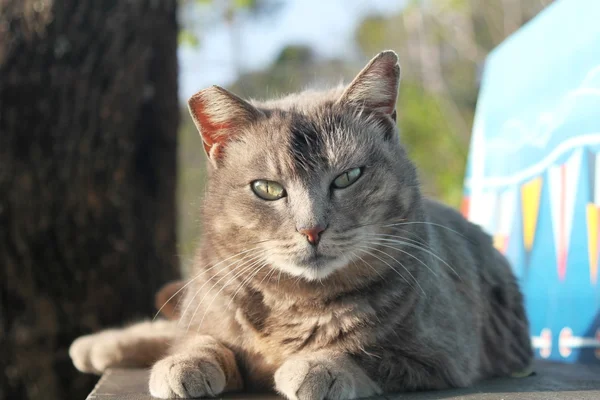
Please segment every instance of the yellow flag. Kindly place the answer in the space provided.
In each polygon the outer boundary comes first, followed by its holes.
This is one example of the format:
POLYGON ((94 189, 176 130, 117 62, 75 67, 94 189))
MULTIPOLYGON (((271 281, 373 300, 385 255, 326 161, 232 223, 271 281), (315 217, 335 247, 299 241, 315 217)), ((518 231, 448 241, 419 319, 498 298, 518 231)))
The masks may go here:
POLYGON ((597 280, 598 254, 598 240, 599 218, 599 208, 594 204, 588 204, 586 211, 588 234, 588 252, 589 256, 590 278, 592 284, 595 284, 597 280))
POLYGON ((538 218, 542 185, 542 177, 540 176, 529 181, 521 186, 521 191, 523 227, 523 232, 524 244, 527 251, 531 251, 534 242, 538 218))

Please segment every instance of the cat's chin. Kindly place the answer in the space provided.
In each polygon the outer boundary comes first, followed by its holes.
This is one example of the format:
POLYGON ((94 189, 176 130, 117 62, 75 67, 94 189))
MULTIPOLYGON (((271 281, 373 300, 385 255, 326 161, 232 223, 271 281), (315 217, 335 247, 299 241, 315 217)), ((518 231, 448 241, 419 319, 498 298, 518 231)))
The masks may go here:
POLYGON ((313 260, 305 262, 296 263, 286 262, 279 262, 274 264, 280 270, 290 275, 303 278, 308 281, 313 281, 322 280, 330 276, 335 272, 347 266, 349 261, 343 258, 336 258, 329 260, 313 260))

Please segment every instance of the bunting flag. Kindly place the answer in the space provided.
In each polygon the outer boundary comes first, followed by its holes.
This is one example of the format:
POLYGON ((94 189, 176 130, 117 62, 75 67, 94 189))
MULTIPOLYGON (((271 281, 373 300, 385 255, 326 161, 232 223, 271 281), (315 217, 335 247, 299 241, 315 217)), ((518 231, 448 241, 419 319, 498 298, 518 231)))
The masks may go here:
POLYGON ((567 261, 574 211, 576 191, 579 179, 581 163, 583 151, 578 148, 564 164, 556 166, 550 166, 548 170, 551 213, 558 272, 559 280, 564 281, 566 277, 567 261))
POLYGON ((597 159, 598 155, 592 152, 588 152, 589 176, 589 183, 590 203, 587 204, 586 210, 588 245, 588 250, 590 277, 590 282, 595 285, 597 281, 598 259, 600 243, 599 244, 600 214, 600 183, 596 183, 600 178, 600 163, 597 159))
POLYGON ((469 216, 470 196, 464 196, 462 200, 460 209, 461 213, 464 217, 468 219, 470 217, 469 216))
POLYGON ((482 227, 482 229, 492 236, 495 233, 496 225, 496 216, 493 211, 496 210, 498 202, 498 194, 494 191, 485 191, 473 195, 470 205, 469 214, 469 219, 474 223, 482 227))
POLYGON ((502 254, 506 254, 514 220, 517 201, 517 193, 514 188, 510 188, 502 192, 498 197, 498 206, 495 214, 497 215, 496 228, 494 236, 494 245, 502 254))
POLYGON ((539 212, 542 186, 543 181, 541 175, 528 181, 521 186, 521 205, 522 219, 523 237, 524 245, 527 257, 528 258, 533 247, 536 231, 539 212))

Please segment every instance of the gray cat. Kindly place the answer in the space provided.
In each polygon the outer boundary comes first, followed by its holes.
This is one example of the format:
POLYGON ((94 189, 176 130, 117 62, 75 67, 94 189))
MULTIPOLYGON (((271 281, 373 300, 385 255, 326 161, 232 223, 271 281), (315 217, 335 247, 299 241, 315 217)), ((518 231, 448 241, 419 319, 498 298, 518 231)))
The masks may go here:
POLYGON ((396 127, 396 102, 400 71, 396 54, 386 50, 375 57, 348 86, 325 91, 308 91, 265 102, 248 102, 217 86, 200 91, 189 100, 190 112, 202 137, 210 162, 210 178, 202 212, 205 230, 191 279, 186 284, 176 321, 145 322, 120 330, 111 330, 80 338, 72 344, 70 354, 79 370, 98 373, 111 366, 152 366, 149 387, 154 397, 204 397, 237 390, 275 390, 290 399, 350 399, 390 392, 465 387, 483 378, 519 374, 531 368, 532 352, 522 296, 506 259, 492 247, 491 238, 452 209, 422 197, 415 168, 402 147, 396 127))

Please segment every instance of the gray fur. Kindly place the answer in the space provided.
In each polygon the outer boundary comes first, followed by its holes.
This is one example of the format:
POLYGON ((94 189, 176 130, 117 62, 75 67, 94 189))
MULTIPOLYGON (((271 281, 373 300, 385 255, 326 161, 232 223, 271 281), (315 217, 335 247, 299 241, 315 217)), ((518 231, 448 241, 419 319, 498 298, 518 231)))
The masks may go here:
MULTIPOLYGON (((422 197, 415 168, 400 142, 395 122, 395 104, 399 73, 396 54, 387 51, 377 56, 347 88, 306 92, 266 102, 245 102, 215 87, 197 94, 202 104, 189 103, 211 159, 211 172, 203 208, 204 233, 195 268, 179 312, 181 332, 169 360, 191 357, 188 365, 220 365, 223 371, 212 374, 222 390, 228 390, 222 376, 241 376, 245 389, 277 390, 289 398, 352 398, 385 392, 464 387, 486 377, 511 375, 529 367, 532 355, 522 297, 507 261, 493 247, 489 236, 452 209, 422 197), (249 183, 259 178, 279 182, 287 190, 287 197, 276 201, 264 201, 253 194, 249 183), (219 362, 219 350, 204 351, 201 359, 191 355, 199 333, 234 353, 236 362, 219 362), (347 189, 331 189, 331 182, 345 170, 364 166, 363 175, 347 189), (318 225, 327 226, 317 247, 311 246, 297 228, 318 225), (236 115, 234 123, 226 124, 228 115, 236 115)), ((181 373, 177 384, 155 367, 150 385, 154 395, 186 393, 175 390, 191 373, 181 373)), ((198 386, 194 393, 207 393, 206 386, 198 386)), ((239 388, 238 378, 228 388, 239 388)))

